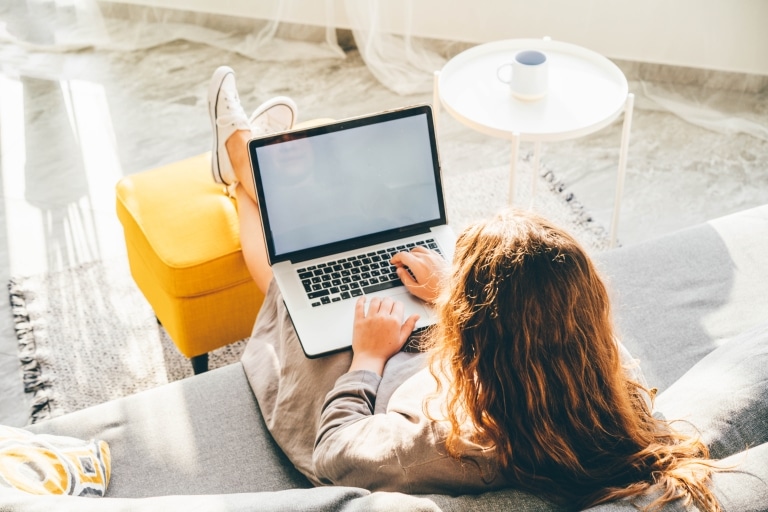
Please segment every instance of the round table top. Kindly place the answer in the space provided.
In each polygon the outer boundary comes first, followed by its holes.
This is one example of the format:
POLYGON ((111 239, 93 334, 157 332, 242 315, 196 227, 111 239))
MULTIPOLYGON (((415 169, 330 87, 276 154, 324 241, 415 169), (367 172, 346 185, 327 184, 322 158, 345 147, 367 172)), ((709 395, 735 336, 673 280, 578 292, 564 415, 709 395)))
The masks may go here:
POLYGON ((440 100, 446 110, 458 120, 476 130, 496 137, 511 138, 517 133, 522 140, 560 140, 578 137, 597 131, 614 121, 623 110, 627 99, 628 87, 626 78, 619 68, 606 57, 581 46, 546 39, 511 39, 479 45, 462 52, 450 60, 439 73, 437 85, 440 100), (519 100, 513 96, 508 85, 497 78, 497 69, 512 60, 516 52, 528 49, 540 50, 546 54, 549 62, 549 90, 544 98, 532 101, 519 100))

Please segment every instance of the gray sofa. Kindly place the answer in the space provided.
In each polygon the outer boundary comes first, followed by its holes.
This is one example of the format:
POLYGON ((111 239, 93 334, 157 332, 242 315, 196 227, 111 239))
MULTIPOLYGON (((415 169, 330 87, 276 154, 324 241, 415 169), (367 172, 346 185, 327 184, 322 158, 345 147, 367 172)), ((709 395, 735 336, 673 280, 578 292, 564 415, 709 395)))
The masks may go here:
MULTIPOLYGON (((474 496, 411 496, 395 493, 371 493, 362 489, 334 487, 314 488, 289 463, 266 430, 240 363, 31 426, 32 431, 106 440, 112 449, 112 477, 106 498, 34 497, 17 492, 0 495, 0 510, 27 511, 157 511, 186 510, 217 511, 286 510, 494 510, 545 511, 564 510, 528 494, 511 489, 474 496)), ((696 395, 701 380, 675 382, 694 366, 693 376, 704 380, 720 363, 717 357, 706 357, 719 346, 751 340, 758 353, 749 359, 760 368, 768 362, 760 347, 768 346, 768 205, 737 213, 635 246, 612 250, 595 256, 612 289, 616 318, 625 344, 640 361, 650 384, 662 392, 671 386, 690 386, 691 406, 707 399, 707 389, 696 395)), ((768 439, 754 443, 745 459, 740 453, 728 459, 739 464, 737 471, 716 475, 715 489, 727 511, 768 511, 768 439)), ((725 440, 738 437, 738 416, 715 428, 725 440)), ((594 511, 637 510, 631 503, 621 502, 595 506, 594 511)), ((714 456, 729 455, 728 443, 713 437, 714 456)), ((749 399, 768 401, 764 386, 749 399)), ((768 418, 760 412, 764 427, 759 435, 768 436, 768 418)), ((664 510, 688 510, 680 503, 664 510)))

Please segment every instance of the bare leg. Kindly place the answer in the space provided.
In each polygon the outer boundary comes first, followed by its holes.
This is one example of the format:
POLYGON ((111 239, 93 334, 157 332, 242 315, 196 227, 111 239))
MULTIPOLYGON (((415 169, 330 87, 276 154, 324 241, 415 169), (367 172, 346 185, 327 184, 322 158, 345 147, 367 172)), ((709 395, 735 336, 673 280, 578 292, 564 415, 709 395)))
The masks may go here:
POLYGON ((257 203, 255 192, 254 182, 247 149, 247 142, 253 136, 250 132, 243 130, 237 130, 227 140, 225 144, 235 175, 241 187, 243 187, 249 197, 252 201, 257 203))
POLYGON ((234 70, 227 66, 221 66, 213 73, 208 89, 208 111, 213 132, 213 143, 211 165, 212 177, 215 182, 229 186, 236 198, 240 229, 241 246, 246 265, 252 277, 262 292, 266 293, 273 274, 268 260, 261 221, 247 147, 248 140, 253 136, 290 129, 293 125, 297 116, 296 104, 290 98, 279 96, 262 103, 248 119, 242 107, 236 87, 234 70))
POLYGON ((272 272, 268 261, 263 232, 247 150, 247 141, 251 136, 250 132, 241 130, 236 132, 225 142, 228 154, 239 183, 235 190, 235 196, 237 200, 241 245, 246 265, 258 288, 265 294, 272 278, 272 272))

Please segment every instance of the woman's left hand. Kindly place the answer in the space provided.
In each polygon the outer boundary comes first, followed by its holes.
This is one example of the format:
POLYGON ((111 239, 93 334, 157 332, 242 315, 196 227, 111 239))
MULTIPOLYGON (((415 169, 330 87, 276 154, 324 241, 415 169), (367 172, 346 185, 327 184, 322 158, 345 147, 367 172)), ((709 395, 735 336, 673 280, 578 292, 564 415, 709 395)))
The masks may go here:
POLYGON ((366 299, 363 295, 356 302, 352 344, 353 356, 350 371, 359 370, 369 370, 381 375, 386 362, 395 354, 401 350, 419 319, 419 315, 415 314, 403 321, 404 311, 404 305, 387 297, 383 298, 374 297, 370 302, 366 313, 366 299))

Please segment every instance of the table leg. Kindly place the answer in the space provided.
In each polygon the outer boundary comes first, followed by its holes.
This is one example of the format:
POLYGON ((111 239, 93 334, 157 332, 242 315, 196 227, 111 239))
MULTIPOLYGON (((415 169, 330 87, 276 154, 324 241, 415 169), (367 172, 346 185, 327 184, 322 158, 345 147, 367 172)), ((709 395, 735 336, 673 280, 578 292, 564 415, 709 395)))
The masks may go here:
POLYGON ((520 135, 518 131, 512 134, 511 147, 511 160, 509 184, 509 191, 508 204, 512 206, 515 196, 515 190, 516 170, 518 158, 520 142, 520 135))
POLYGON ((433 119, 435 135, 437 137, 439 133, 439 119, 441 106, 438 87, 439 87, 439 81, 440 71, 434 71, 433 92, 433 102, 432 106, 433 114, 433 119))
POLYGON ((610 243, 610 247, 615 247, 617 240, 618 223, 625 178, 628 153, 628 149, 634 102, 634 94, 629 93, 626 100, 624 112, 624 117, 622 133, 615 195, 613 216, 611 224, 610 243))
POLYGON ((541 141, 535 141, 534 157, 531 180, 531 193, 530 204, 529 208, 533 208, 535 200, 537 193, 537 185, 540 168, 541 141))

